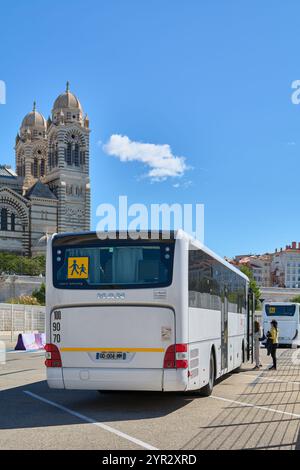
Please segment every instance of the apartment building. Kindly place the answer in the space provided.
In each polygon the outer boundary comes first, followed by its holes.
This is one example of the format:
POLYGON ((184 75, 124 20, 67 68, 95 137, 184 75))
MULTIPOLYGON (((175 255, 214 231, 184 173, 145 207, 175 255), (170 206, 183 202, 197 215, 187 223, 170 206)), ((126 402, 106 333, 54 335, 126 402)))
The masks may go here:
POLYGON ((234 259, 228 260, 240 268, 243 265, 247 266, 253 273, 254 278, 260 287, 278 287, 295 289, 300 288, 300 242, 294 242, 284 248, 276 249, 274 253, 267 253, 260 255, 254 255, 250 254, 246 255, 237 255, 234 259))

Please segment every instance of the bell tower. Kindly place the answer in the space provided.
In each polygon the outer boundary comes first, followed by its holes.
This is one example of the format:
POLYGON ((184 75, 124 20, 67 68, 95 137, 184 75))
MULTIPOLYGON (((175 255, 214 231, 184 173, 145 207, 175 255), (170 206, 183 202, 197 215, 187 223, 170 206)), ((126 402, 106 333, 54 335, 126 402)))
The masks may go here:
POLYGON ((52 117, 48 119, 47 128, 48 139, 47 160, 47 168, 45 181, 58 199, 58 232, 86 231, 90 229, 90 191, 89 168, 89 137, 90 131, 88 118, 83 116, 83 109, 77 97, 71 91, 67 81, 66 90, 55 100, 52 111, 52 117))
POLYGON ((16 169, 17 175, 23 177, 23 193, 34 184, 39 178, 43 178, 46 173, 47 138, 47 125, 44 116, 36 110, 36 103, 34 102, 32 111, 27 114, 24 118, 21 125, 20 130, 16 138, 15 152, 16 162, 16 169))

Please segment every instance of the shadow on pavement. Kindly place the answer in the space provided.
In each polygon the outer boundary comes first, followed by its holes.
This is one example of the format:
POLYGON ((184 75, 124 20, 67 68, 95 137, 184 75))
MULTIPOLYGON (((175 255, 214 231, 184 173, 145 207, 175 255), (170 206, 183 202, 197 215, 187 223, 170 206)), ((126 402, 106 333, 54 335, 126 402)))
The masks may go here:
POLYGON ((183 445, 183 449, 206 449, 215 450, 224 449, 228 450, 239 449, 300 449, 300 419, 299 414, 300 392, 300 367, 293 364, 290 350, 285 350, 278 359, 279 366, 277 371, 262 370, 260 376, 261 380, 257 380, 254 374, 252 382, 247 385, 241 394, 231 403, 227 403, 219 414, 206 426, 200 428, 199 432, 183 445), (244 402, 249 406, 243 406, 244 402), (277 410, 277 413, 272 410, 277 410))
POLYGON ((187 405, 198 397, 194 396, 155 392, 114 392, 100 393, 96 391, 83 391, 53 390, 49 389, 46 381, 41 381, 26 386, 11 388, 0 392, 0 429, 17 429, 22 428, 66 425, 82 423, 81 419, 24 393, 25 389, 45 399, 56 403, 99 422, 107 422, 149 419, 165 416, 187 405))

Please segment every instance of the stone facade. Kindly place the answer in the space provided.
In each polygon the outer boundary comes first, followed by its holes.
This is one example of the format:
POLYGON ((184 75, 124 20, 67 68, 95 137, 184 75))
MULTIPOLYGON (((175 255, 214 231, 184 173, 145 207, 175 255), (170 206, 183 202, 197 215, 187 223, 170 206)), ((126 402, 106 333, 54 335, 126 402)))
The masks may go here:
POLYGON ((37 111, 35 103, 31 112, 27 114, 23 120, 16 138, 15 152, 16 160, 16 172, 5 166, 0 166, 0 250, 11 251, 27 255, 34 255, 45 251, 47 237, 56 232, 63 232, 86 231, 90 229, 90 192, 89 169, 89 118, 83 115, 83 109, 77 97, 70 92, 68 82, 66 91, 57 97, 54 103, 51 117, 46 121, 43 115, 37 111))

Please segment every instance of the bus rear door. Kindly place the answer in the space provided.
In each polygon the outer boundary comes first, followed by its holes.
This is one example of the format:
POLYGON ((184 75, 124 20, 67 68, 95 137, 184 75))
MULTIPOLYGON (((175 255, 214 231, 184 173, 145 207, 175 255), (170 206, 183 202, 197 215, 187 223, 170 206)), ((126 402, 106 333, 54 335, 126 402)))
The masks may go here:
MULTIPOLYGON (((175 342, 175 321, 173 309, 153 306, 98 305, 100 306, 88 306, 61 308, 57 316, 57 310, 51 313, 51 342, 57 345, 61 354, 63 373, 66 388, 76 385, 93 385, 93 381, 102 380, 102 388, 135 389, 162 390, 164 357, 166 349, 175 342)), ((98 383, 95 387, 100 388, 98 383)))

